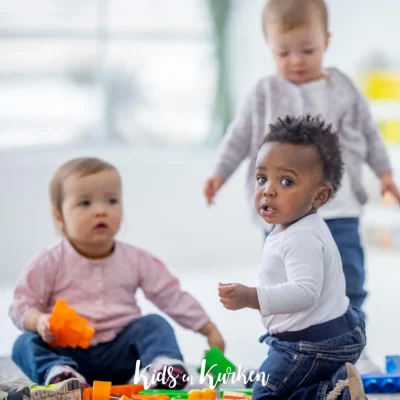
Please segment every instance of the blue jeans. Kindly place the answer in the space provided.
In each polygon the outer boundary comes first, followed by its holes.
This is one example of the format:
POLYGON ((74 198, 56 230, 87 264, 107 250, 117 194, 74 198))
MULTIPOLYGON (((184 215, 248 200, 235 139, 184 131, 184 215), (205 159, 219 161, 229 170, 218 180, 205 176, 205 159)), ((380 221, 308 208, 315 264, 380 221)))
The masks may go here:
POLYGON ((298 400, 325 400, 328 392, 333 389, 338 380, 347 378, 345 363, 349 362, 354 364, 358 359, 366 343, 364 318, 361 312, 350 306, 345 315, 337 319, 296 332, 286 332, 280 335, 265 334, 259 341, 265 342, 270 346, 269 355, 259 369, 259 373, 264 372, 265 376, 264 385, 262 381, 256 381, 254 385, 252 400, 260 400, 268 398, 298 400), (303 340, 308 335, 312 340, 303 340), (337 332, 343 332, 336 336, 337 332))
POLYGON ((350 298, 350 303, 357 308, 361 309, 367 294, 364 288, 365 277, 364 260, 364 252, 361 243, 359 231, 359 218, 341 218, 339 219, 331 219, 325 221, 327 224, 338 247, 342 259, 343 267, 346 283, 346 295, 350 298))
MULTIPOLYGON (((359 309, 361 309, 367 294, 364 288, 365 277, 364 260, 364 252, 361 243, 359 231, 359 218, 338 218, 334 219, 325 220, 330 230, 339 250, 341 256, 346 283, 346 294, 349 298, 350 304, 359 309)), ((265 238, 269 235, 265 232, 265 238)))
POLYGON ((150 364, 159 356, 164 356, 175 359, 183 360, 174 332, 170 324, 162 316, 151 314, 140 318, 132 322, 119 333, 114 340, 94 346, 88 349, 58 348, 54 349, 48 346, 37 333, 25 332, 15 342, 12 353, 12 359, 33 382, 40 384, 44 384, 47 374, 54 365, 68 365, 75 369, 84 376, 89 384, 95 380, 110 381, 114 384, 125 384, 134 374, 137 359, 141 361, 140 366, 142 368, 150 364))

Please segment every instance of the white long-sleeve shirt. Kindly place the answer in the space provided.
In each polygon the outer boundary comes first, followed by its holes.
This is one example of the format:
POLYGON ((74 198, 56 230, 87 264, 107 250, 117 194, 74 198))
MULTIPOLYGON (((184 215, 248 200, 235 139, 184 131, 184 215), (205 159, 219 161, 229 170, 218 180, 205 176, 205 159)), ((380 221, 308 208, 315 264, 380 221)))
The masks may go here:
POLYGON ((327 225, 319 214, 316 213, 303 218, 283 231, 279 232, 272 231, 268 237, 264 246, 259 284, 257 291, 262 319, 267 331, 273 334, 288 331, 297 331, 339 317, 345 313, 349 304, 349 300, 345 293, 345 279, 340 254, 327 225))

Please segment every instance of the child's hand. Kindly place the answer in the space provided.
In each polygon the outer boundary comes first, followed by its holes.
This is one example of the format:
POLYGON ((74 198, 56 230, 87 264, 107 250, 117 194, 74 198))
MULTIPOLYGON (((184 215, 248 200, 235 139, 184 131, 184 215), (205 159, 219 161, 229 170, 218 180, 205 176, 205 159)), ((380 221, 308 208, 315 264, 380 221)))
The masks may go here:
POLYGON ((221 284, 220 282, 218 289, 220 300, 224 307, 230 310, 236 310, 248 307, 248 308, 252 308, 259 309, 259 306, 257 292, 255 288, 251 288, 244 285, 238 284, 221 284))
POLYGON ((50 330, 50 324, 49 319, 50 321, 51 314, 42 314, 38 316, 36 323, 36 330, 41 337, 46 343, 50 343, 57 339, 56 335, 50 330))
POLYGON ((400 194, 399 190, 393 180, 392 175, 391 173, 385 173, 380 176, 381 183, 381 187, 382 195, 384 195, 388 193, 392 194, 396 200, 400 203, 400 194))
POLYGON ((223 178, 219 175, 215 175, 207 179, 207 180, 204 185, 204 194, 206 198, 208 206, 209 205, 213 204, 213 199, 220 188, 224 182, 223 178))
POLYGON ((204 335, 207 336, 208 343, 210 347, 214 346, 216 347, 223 352, 224 352, 225 348, 225 344, 223 339, 219 331, 215 325, 210 321, 199 331, 204 335))

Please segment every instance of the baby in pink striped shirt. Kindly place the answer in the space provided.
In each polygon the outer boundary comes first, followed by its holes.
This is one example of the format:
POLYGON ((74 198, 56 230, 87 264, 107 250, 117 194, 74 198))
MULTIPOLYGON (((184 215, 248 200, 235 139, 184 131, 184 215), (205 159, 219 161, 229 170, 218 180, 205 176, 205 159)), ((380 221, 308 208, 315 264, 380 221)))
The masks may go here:
POLYGON ((135 296, 137 289, 141 289, 146 297, 180 325, 206 336, 210 345, 224 350, 224 342, 220 333, 197 300, 181 289, 178 280, 170 273, 162 262, 147 252, 128 244, 115 240, 122 218, 122 188, 120 175, 115 167, 108 163, 94 158, 78 158, 63 164, 55 173, 50 184, 50 197, 54 219, 65 238, 59 244, 44 250, 33 258, 17 282, 9 314, 16 326, 25 331, 15 342, 12 354, 13 360, 32 381, 46 385, 77 376, 83 385, 96 380, 112 381, 114 385, 132 382, 139 369, 141 377, 147 376, 147 382, 153 377, 153 387, 160 388, 166 387, 178 389, 185 387, 187 373, 173 329, 163 317, 154 314, 142 316, 135 296), (90 349, 58 348, 54 349, 48 345, 56 338, 49 328, 49 316, 58 297, 64 299, 96 329, 90 349), (165 374, 163 381, 154 382, 154 377, 160 372, 165 374))

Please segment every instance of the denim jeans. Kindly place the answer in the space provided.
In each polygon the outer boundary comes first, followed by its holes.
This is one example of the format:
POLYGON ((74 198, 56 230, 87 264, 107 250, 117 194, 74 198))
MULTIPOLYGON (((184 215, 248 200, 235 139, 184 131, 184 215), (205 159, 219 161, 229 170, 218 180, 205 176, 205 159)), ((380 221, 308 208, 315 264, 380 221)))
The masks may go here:
POLYGON ((125 384, 134 374, 137 359, 141 361, 140 366, 142 368, 152 363, 154 359, 160 356, 183 360, 173 329, 167 321, 159 315, 151 314, 140 318, 132 322, 119 333, 114 340, 91 347, 87 349, 59 348, 53 349, 44 342, 38 334, 30 332, 23 333, 15 342, 12 353, 12 359, 33 382, 40 384, 44 384, 47 374, 54 365, 68 365, 75 369, 84 376, 89 384, 94 380, 110 381, 114 384, 125 384))
POLYGON ((359 218, 341 218, 339 219, 331 219, 325 221, 327 224, 338 247, 342 260, 344 273, 346 281, 346 294, 350 300, 350 304, 361 309, 367 294, 364 288, 365 277, 364 260, 364 252, 361 243, 359 231, 359 218))
POLYGON ((270 398, 278 399, 303 400, 325 400, 328 392, 332 390, 339 379, 346 379, 345 363, 349 362, 354 364, 358 359, 366 343, 364 318, 362 312, 350 307, 348 311, 354 316, 354 322, 351 329, 338 336, 330 337, 330 329, 325 330, 326 339, 319 341, 309 341, 305 340, 297 341, 282 340, 275 335, 266 334, 259 340, 266 342, 270 347, 268 356, 259 369, 258 373, 264 372, 264 382, 259 380, 254 383, 252 400, 260 400, 270 398))
MULTIPOLYGON (((359 309, 361 309, 367 294, 364 288, 365 277, 364 260, 364 252, 361 243, 359 231, 359 218, 338 218, 334 219, 325 220, 332 234, 340 253, 342 261, 346 284, 346 294, 349 298, 350 304, 359 309)), ((266 239, 268 232, 263 233, 266 239)))

